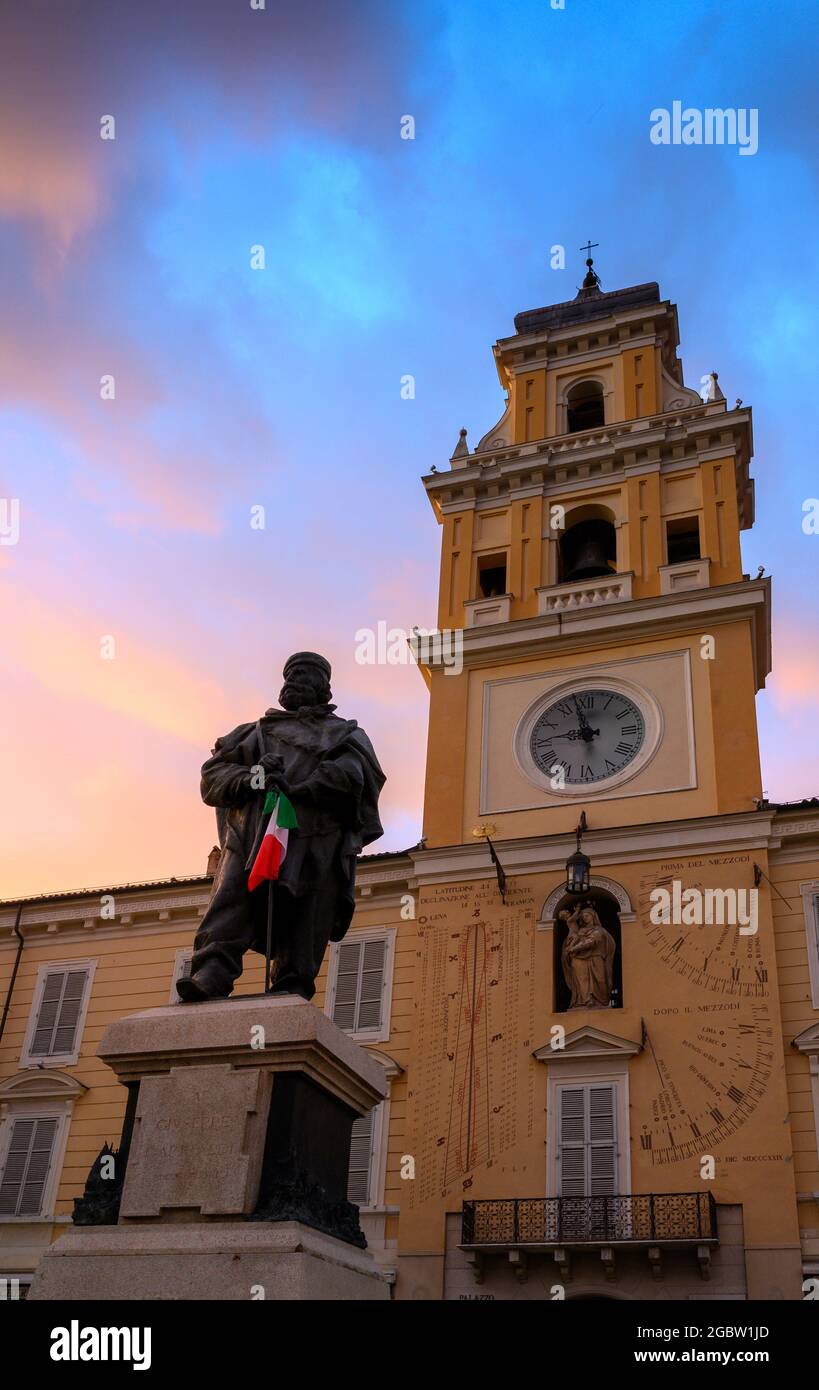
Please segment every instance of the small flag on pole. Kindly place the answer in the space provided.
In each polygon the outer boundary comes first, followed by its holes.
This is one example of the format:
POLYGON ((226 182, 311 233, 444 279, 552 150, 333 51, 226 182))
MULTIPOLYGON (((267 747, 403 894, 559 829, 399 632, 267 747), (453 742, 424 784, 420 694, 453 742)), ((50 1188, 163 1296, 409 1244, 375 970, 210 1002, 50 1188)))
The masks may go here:
POLYGON ((298 824, 292 804, 282 793, 273 791, 267 794, 262 814, 269 814, 269 819, 249 876, 248 887, 251 892, 264 881, 277 879, 286 854, 290 829, 297 828, 298 824))
POLYGON ((504 906, 506 901, 506 875, 491 839, 487 834, 486 839, 490 854, 491 859, 495 867, 499 892, 504 906))

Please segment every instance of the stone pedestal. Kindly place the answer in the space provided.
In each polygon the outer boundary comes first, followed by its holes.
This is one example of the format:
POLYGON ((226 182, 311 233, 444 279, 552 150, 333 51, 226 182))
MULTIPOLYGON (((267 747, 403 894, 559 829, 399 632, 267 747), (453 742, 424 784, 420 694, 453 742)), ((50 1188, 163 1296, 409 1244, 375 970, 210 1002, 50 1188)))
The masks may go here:
POLYGON ((294 996, 256 996, 150 1010, 115 1021, 105 1031, 98 1052, 130 1091, 121 1144, 113 1163, 97 1161, 82 1198, 75 1202, 74 1228, 46 1252, 28 1297, 106 1299, 389 1298, 389 1289, 366 1250, 356 1208, 345 1200, 351 1129, 355 1117, 366 1114, 387 1093, 383 1068, 313 1005, 294 996))

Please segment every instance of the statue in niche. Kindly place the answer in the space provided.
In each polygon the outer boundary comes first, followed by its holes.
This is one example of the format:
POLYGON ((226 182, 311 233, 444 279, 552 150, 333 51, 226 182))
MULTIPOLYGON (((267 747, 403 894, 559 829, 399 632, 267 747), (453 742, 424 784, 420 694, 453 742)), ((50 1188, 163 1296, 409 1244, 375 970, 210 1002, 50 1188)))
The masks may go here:
POLYGON ((561 954, 561 962, 564 978, 571 995, 570 1009, 585 1009, 610 1007, 614 975, 615 940, 603 925, 592 903, 586 901, 576 905, 573 910, 564 909, 557 915, 566 925, 568 930, 561 954))

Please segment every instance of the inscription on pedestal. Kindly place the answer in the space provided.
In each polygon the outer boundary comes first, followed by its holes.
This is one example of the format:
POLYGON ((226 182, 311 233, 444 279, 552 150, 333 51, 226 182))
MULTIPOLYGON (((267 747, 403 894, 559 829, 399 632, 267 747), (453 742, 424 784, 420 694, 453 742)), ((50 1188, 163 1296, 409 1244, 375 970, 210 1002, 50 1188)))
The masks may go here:
POLYGON ((254 1209, 257 1197, 270 1097, 270 1076, 255 1068, 235 1069, 228 1065, 173 1068, 168 1074, 145 1077, 141 1082, 132 1144, 119 1219, 172 1218, 175 1212, 185 1211, 187 1219, 209 1216, 246 1215, 254 1209))

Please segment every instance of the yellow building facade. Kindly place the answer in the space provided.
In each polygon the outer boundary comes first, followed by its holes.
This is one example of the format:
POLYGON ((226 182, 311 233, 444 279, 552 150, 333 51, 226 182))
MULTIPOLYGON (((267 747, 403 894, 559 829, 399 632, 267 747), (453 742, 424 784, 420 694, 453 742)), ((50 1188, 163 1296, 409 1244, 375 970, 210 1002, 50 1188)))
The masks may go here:
MULTIPOLYGON (((458 661, 420 660, 430 699, 423 841, 409 851, 361 858, 356 916, 347 938, 328 952, 315 1002, 384 1063, 390 1097, 354 1130, 349 1184, 372 1250, 401 1298, 799 1299, 819 1264, 819 802, 773 805, 763 800, 754 702, 770 668, 770 581, 743 575, 739 533, 753 524, 751 410, 727 405, 715 375, 702 394, 683 384, 676 310, 651 283, 603 294, 591 269, 576 300, 517 315, 514 333, 493 348, 506 409, 472 451, 463 434, 448 467, 423 478, 442 537, 438 623, 458 661), (567 894, 566 867, 580 824, 588 878, 580 897, 567 894)), ((104 1141, 117 1143, 126 1095, 94 1054, 105 1024, 125 1013, 171 1002, 212 883, 205 877, 0 904, 0 1276, 26 1283, 44 1247, 58 1234, 104 1141)), ((245 970, 238 992, 258 992, 261 965, 245 970)))

